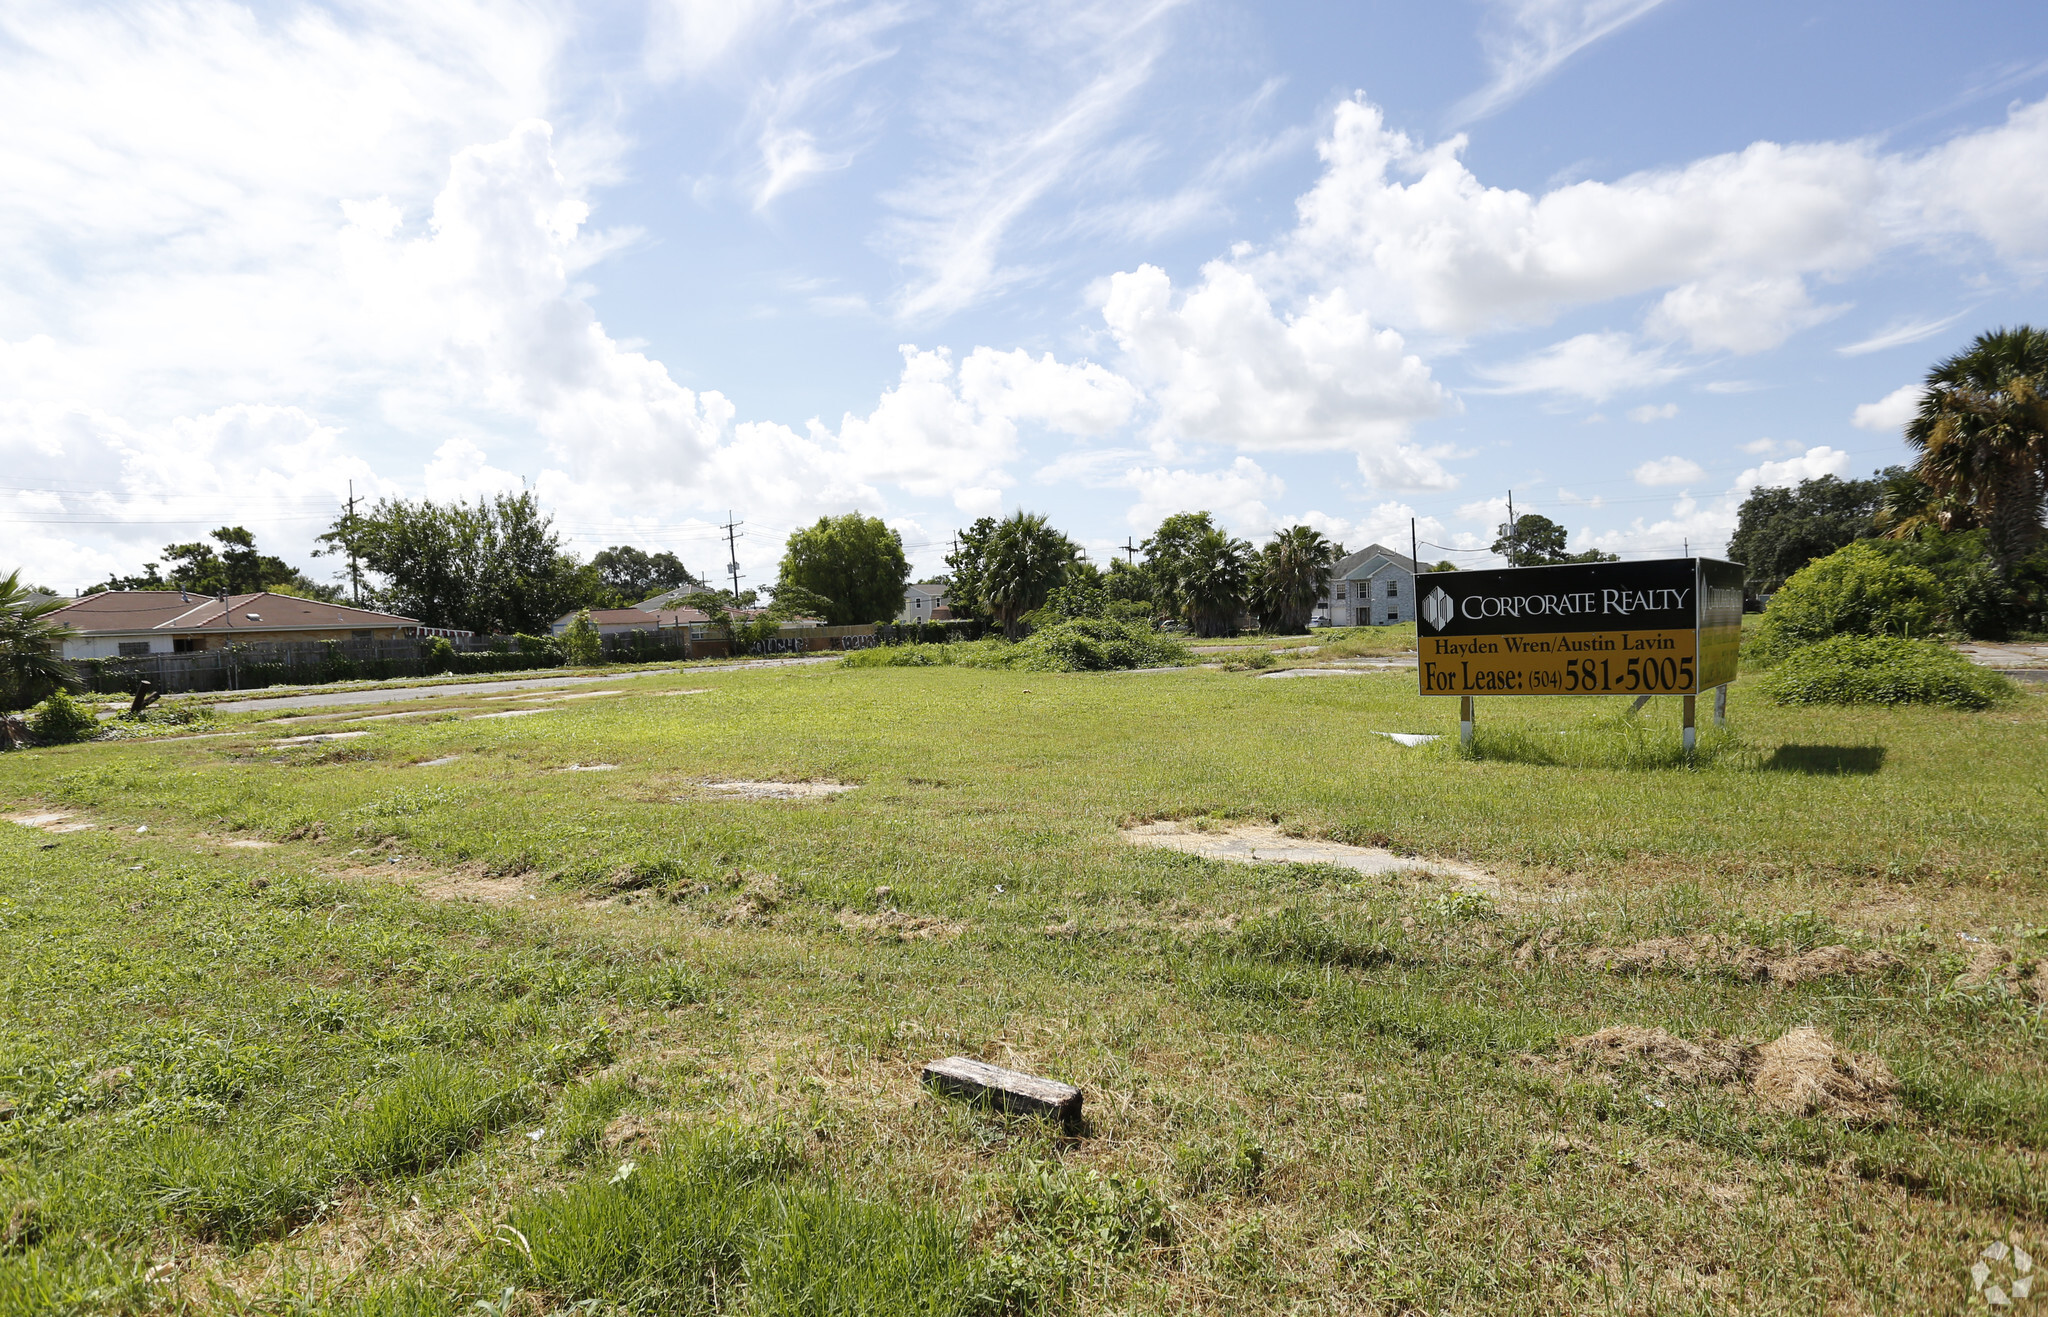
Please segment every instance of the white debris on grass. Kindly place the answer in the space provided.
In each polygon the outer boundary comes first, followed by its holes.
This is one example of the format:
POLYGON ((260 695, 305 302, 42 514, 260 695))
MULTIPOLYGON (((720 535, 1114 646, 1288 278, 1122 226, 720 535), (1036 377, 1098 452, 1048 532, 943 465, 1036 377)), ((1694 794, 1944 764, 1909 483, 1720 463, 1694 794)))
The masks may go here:
POLYGON ((703 784, 703 790, 743 798, 774 799, 819 799, 854 790, 857 784, 814 781, 789 782, 785 781, 723 781, 703 784))
POLYGON ((271 744, 282 745, 312 744, 363 737, 371 735, 369 731, 353 731, 322 733, 277 739, 271 744))
POLYGON ((1203 831, 1172 820, 1135 825, 1122 830, 1126 839, 1135 844, 1175 850, 1208 858, 1247 863, 1329 864, 1374 876, 1405 872, 1440 874, 1492 890, 1498 888, 1498 880, 1486 871, 1457 862, 1396 854, 1391 850, 1288 836, 1270 826, 1240 825, 1203 831))
POLYGON ((549 708, 537 708, 533 709, 522 709, 475 715, 471 720, 499 719, 542 714, 556 710, 549 708))
POLYGON ((459 759, 460 755, 450 755, 421 762, 415 765, 422 767, 440 766, 455 762, 459 759))
POLYGON ((570 763, 558 771, 567 772, 596 772, 616 770, 619 766, 611 763, 600 763, 588 764, 570 763))
POLYGON ((1375 732, 1404 746, 1415 747, 1441 739, 1438 734, 1421 734, 1394 732, 1375 732))

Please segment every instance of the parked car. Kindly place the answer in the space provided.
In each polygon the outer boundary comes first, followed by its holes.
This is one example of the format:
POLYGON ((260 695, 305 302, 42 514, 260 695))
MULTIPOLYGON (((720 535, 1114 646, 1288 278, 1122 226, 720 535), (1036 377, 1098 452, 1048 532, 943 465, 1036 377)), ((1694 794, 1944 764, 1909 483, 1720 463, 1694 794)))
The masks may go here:
POLYGON ((1325 614, 1317 614, 1310 617, 1308 625, 1312 628, 1322 627, 1326 628, 1332 625, 1329 615, 1325 614))

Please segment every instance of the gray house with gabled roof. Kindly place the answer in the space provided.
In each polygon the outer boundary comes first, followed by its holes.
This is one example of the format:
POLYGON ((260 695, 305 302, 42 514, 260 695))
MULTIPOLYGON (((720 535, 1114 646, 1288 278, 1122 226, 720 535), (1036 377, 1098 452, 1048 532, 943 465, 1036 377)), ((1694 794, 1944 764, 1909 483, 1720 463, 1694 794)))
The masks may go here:
POLYGON ((1384 625, 1415 619, 1415 561, 1377 543, 1342 557, 1334 567, 1329 592, 1317 603, 1316 614, 1329 618, 1329 626, 1384 625))

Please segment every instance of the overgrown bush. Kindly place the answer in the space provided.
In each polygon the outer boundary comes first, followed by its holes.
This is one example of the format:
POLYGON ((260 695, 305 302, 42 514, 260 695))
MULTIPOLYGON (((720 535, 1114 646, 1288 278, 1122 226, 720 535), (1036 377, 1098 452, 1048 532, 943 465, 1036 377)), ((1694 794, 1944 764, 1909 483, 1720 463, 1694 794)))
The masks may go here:
POLYGON ((1954 651, 1932 642, 1887 636, 1840 635, 1796 650, 1762 679, 1762 691, 1778 704, 1932 704, 1961 709, 1982 709, 2017 692, 2012 682, 1996 673, 1976 665, 1954 651))
POLYGON ((569 624, 562 638, 562 647, 568 664, 572 666, 590 666, 601 662, 603 657, 601 635, 591 618, 588 609, 579 611, 569 624))
POLYGON ((91 739, 99 730, 98 720, 90 709, 61 690, 52 693, 32 711, 28 720, 30 732, 37 742, 46 745, 69 744, 91 739))
POLYGON ((1041 629, 1009 649, 1004 665, 1034 671, 1088 671, 1121 670, 1174 665, 1185 662, 1190 655, 1184 643, 1140 625, 1103 618, 1077 618, 1041 629))
POLYGON ((448 638, 436 636, 428 639, 422 651, 422 669, 425 674, 447 673, 454 665, 455 653, 454 646, 448 638))
POLYGON ((841 662, 848 667, 927 666, 950 665, 1055 672, 1104 671, 1175 665, 1189 661, 1189 651, 1178 638, 1152 631, 1148 626, 1099 618, 1080 618, 1051 625, 1014 644, 997 639, 941 645, 919 644, 881 647, 849 653, 841 662))
POLYGON ((1768 662, 1783 658, 1797 648, 1838 635, 1924 636, 1936 630, 1943 617, 1944 601, 1940 583, 1931 572, 1904 562, 1867 543, 1857 542, 1812 563, 1794 573, 1772 599, 1757 632, 1754 651, 1768 662))

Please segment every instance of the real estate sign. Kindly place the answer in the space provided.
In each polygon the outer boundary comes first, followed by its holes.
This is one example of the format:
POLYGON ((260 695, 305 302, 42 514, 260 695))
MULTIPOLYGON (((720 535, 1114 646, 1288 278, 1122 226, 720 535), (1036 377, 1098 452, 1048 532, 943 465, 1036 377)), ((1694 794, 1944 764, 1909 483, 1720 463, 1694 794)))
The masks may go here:
POLYGON ((1417 577, 1420 689, 1424 696, 1521 695, 1695 695, 1734 680, 1740 643, 1743 568, 1703 557, 1619 563, 1594 563, 1427 574, 1417 577))

